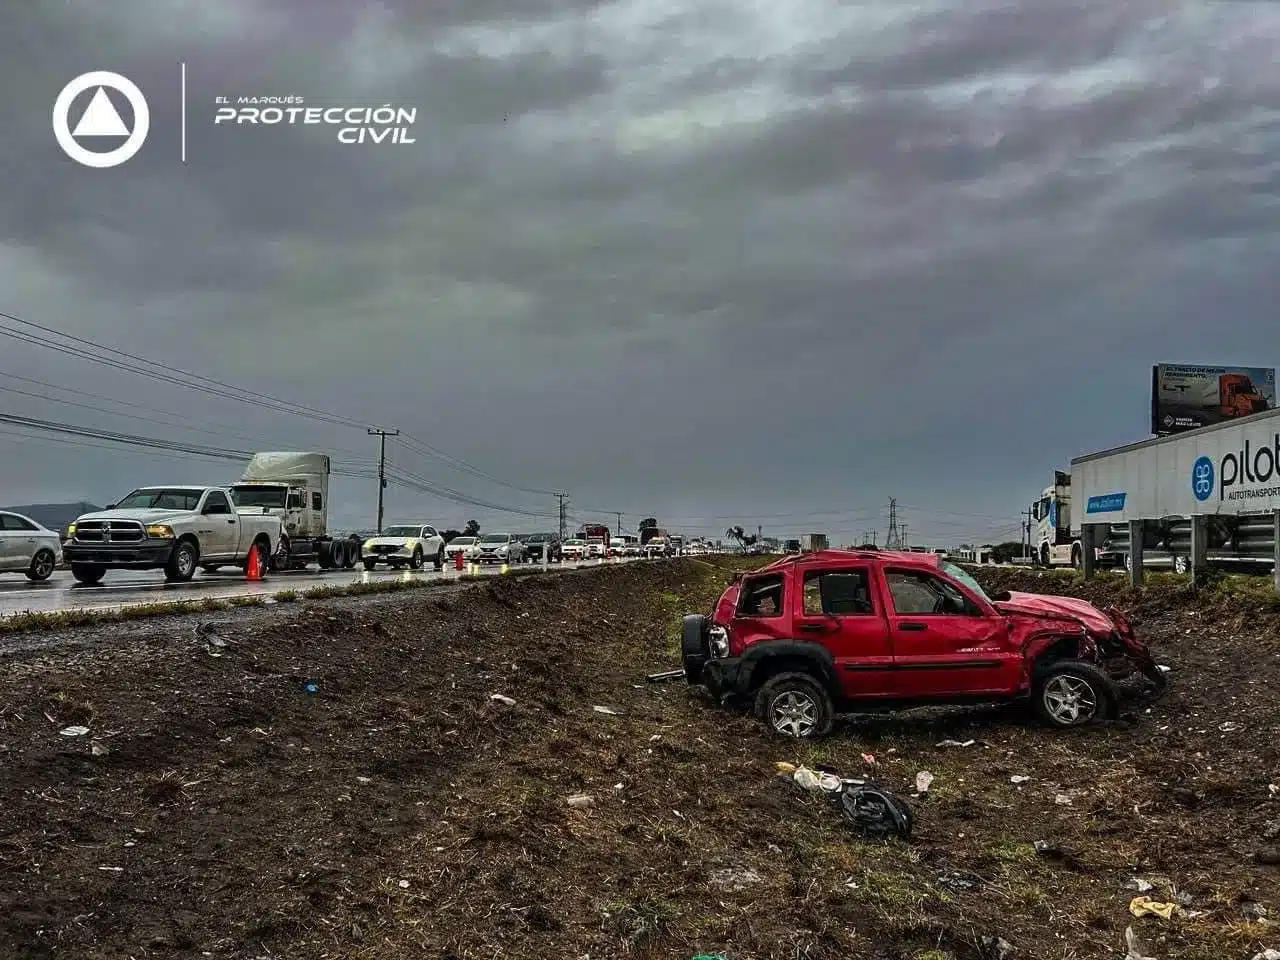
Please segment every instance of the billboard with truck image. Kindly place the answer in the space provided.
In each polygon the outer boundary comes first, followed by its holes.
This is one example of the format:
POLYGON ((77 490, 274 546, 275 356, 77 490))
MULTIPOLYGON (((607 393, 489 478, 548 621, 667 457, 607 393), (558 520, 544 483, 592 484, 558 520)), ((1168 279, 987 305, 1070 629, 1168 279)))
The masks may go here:
POLYGON ((1159 364, 1152 367, 1152 432, 1159 436, 1175 434, 1273 409, 1276 405, 1275 368, 1176 365, 1159 364))

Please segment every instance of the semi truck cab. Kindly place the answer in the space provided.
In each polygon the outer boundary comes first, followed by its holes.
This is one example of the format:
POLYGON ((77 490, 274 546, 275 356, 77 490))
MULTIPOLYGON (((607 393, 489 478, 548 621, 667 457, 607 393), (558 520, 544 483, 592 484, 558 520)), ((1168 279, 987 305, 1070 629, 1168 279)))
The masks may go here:
MULTIPOLYGON (((1034 558, 1042 567, 1070 566, 1078 569, 1082 567, 1083 549, 1079 526, 1072 523, 1070 473, 1055 470, 1055 485, 1046 488, 1031 508, 1035 547, 1034 558)), ((1100 567, 1124 566, 1124 552, 1113 548, 1109 540, 1095 547, 1095 561, 1100 567)))

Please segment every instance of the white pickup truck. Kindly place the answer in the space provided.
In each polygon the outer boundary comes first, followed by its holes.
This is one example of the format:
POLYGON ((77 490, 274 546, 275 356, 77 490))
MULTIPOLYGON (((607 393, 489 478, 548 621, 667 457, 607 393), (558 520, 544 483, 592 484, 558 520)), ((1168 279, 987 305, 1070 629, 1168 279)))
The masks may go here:
POLYGON ((258 550, 259 569, 265 571, 280 542, 281 518, 234 508, 227 488, 168 486, 139 488, 106 509, 81 516, 69 527, 62 553, 75 579, 82 584, 98 584, 108 569, 162 569, 170 582, 189 582, 198 566, 210 572, 222 564, 247 567, 251 551, 258 550))

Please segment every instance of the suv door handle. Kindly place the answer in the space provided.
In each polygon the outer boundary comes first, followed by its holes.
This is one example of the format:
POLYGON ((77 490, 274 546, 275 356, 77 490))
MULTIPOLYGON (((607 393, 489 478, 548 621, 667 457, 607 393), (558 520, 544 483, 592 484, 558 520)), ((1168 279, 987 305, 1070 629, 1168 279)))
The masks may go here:
POLYGON ((923 631, 927 630, 927 626, 925 623, 917 622, 902 622, 898 624, 898 629, 905 632, 908 631, 923 631))
POLYGON ((800 623, 797 628, 799 631, 813 633, 825 633, 830 629, 827 625, 819 623, 800 623))

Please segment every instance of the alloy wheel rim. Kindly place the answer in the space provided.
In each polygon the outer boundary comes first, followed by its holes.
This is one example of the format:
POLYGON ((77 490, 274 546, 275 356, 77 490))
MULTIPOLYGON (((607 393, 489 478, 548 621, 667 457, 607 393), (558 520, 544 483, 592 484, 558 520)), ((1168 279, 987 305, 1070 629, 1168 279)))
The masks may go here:
POLYGON ((1091 685, 1083 679, 1066 675, 1060 675, 1053 678, 1046 684, 1043 695, 1045 708, 1056 721, 1065 725, 1070 725, 1085 722, 1092 718, 1097 709, 1097 697, 1091 685))
POLYGON ((813 732, 817 725, 818 706, 812 697, 799 691, 789 691, 774 699, 771 709, 771 719, 774 729, 783 734, 794 737, 804 737, 813 732))

